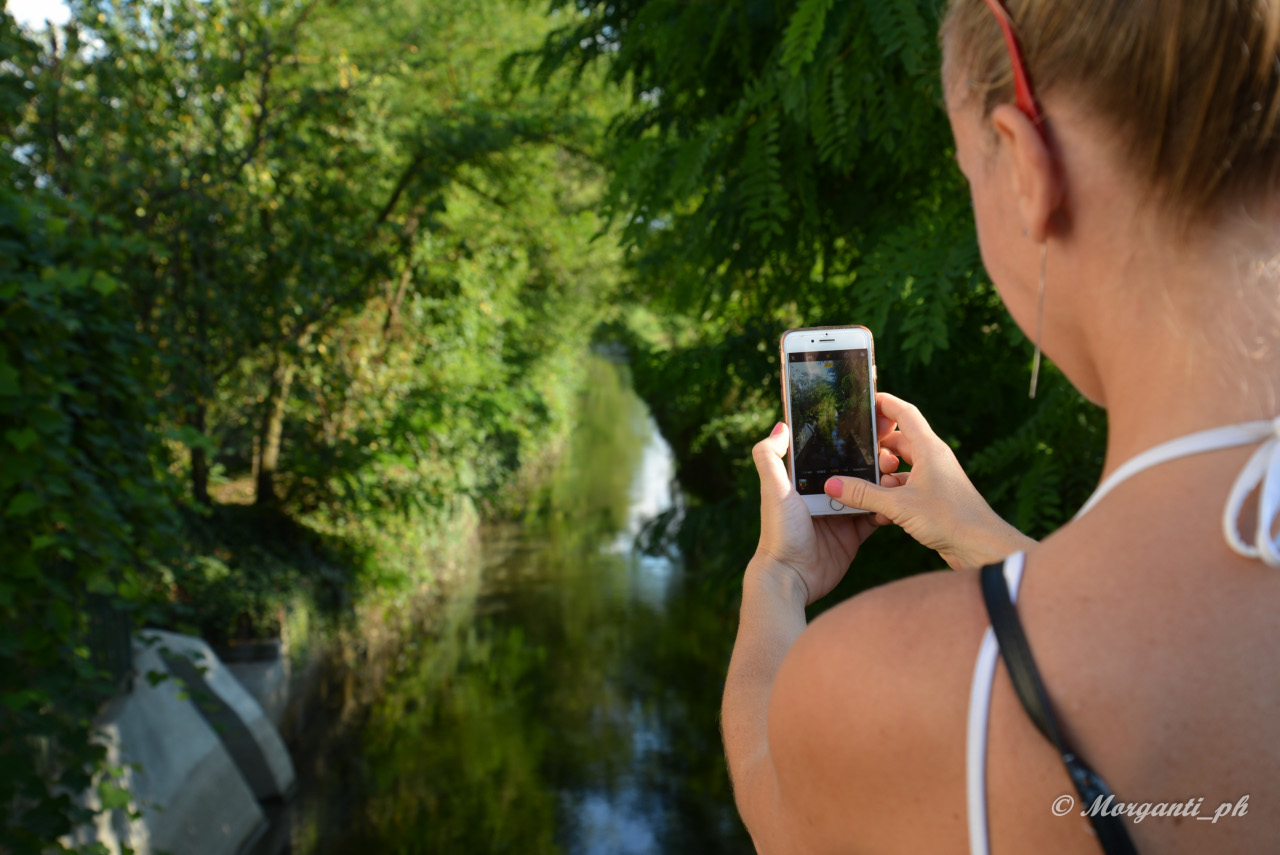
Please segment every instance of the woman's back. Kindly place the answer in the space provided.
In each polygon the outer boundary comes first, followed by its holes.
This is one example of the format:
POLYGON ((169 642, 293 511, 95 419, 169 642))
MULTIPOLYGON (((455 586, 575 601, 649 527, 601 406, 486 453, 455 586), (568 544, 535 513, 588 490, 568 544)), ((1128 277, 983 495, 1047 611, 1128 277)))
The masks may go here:
MULTIPOLYGON (((1275 664, 1280 641, 1280 572, 1229 551, 1222 535, 1222 510, 1232 480, 1254 448, 1213 452, 1163 464, 1122 485, 1098 507, 1030 552, 1017 607, 1056 712, 1072 746, 1109 783, 1118 803, 1193 804, 1203 819, 1149 815, 1131 829, 1139 852, 1271 852, 1280 835, 1280 670, 1275 664), (1241 806, 1236 815, 1211 819, 1223 803, 1241 806)), ((993 852, 1033 851, 1060 839, 1064 822, 1086 829, 1078 803, 1066 818, 1052 815, 1053 799, 1074 794, 1059 759, 1023 712, 1006 677, 997 679, 990 731, 988 787, 989 821, 993 852), (1027 779, 1027 760, 1042 757, 1056 783, 1036 788, 1027 779), (1039 847, 1027 847, 1036 832, 1049 834, 1039 847)), ((1078 851, 1096 853, 1098 845, 1085 834, 1078 851)))
MULTIPOLYGON (((1129 827, 1139 853, 1270 852, 1280 835, 1280 670, 1274 666, 1280 643, 1280 572, 1230 552, 1222 538, 1221 509, 1234 474, 1254 448, 1209 453, 1164 464, 1121 486, 1096 509, 1028 551, 1016 606, 1059 725, 1072 748, 1112 787, 1115 805, 1149 805, 1144 819, 1129 827), (1236 814, 1214 816, 1226 802, 1236 814)), ((777 822, 785 845, 756 840, 763 852, 968 853, 965 734, 975 660, 987 620, 975 570, 918 575, 868 592, 826 611, 796 642, 778 673, 769 709, 769 731, 778 785, 794 808, 777 822)), ((991 853, 1098 853, 1100 849, 1059 754, 1026 715, 1001 664, 992 691, 985 788, 991 853)))

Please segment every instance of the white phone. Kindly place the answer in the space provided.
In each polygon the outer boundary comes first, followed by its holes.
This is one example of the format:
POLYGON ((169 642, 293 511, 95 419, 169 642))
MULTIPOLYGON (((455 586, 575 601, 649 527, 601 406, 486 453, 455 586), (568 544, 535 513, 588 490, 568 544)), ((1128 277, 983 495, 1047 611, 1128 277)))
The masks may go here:
POLYGON ((782 384, 786 420, 790 430, 789 468, 792 485, 805 501, 811 515, 858 514, 866 511, 846 506, 824 494, 823 485, 833 475, 859 477, 880 484, 875 406, 876 372, 872 334, 864 326, 797 328, 786 332, 781 339, 782 384))

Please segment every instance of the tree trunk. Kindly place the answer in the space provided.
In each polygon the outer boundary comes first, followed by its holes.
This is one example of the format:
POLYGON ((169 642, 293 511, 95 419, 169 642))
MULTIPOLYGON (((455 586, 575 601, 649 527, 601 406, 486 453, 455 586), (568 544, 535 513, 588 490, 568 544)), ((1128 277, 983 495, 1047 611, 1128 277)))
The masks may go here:
POLYGON ((264 405, 264 418, 260 434, 256 479, 256 504, 260 506, 275 504, 278 500, 275 488, 275 475, 278 467, 285 411, 296 366, 282 355, 277 361, 264 405))
MULTIPOLYGON (((191 449, 192 485, 193 495, 196 502, 206 506, 211 504, 208 488, 209 474, 209 466, 206 452, 203 446, 196 446, 191 449)), ((200 434, 205 434, 206 424, 206 407, 202 404, 197 404, 193 426, 200 434)))

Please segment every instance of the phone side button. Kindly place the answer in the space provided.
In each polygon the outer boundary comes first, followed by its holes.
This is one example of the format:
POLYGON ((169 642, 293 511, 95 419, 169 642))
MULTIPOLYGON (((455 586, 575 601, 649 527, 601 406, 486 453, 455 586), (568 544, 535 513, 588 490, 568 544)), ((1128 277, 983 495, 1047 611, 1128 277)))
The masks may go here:
POLYGON ((830 498, 829 503, 830 508, 835 511, 839 511, 845 509, 844 505, 838 501, 830 498))

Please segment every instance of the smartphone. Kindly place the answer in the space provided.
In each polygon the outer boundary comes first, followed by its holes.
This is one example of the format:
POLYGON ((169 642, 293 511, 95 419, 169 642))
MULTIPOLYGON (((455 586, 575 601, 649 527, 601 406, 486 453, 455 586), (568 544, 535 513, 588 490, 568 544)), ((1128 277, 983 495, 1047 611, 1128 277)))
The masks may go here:
POLYGON ((862 478, 880 484, 875 408, 875 385, 876 373, 872 335, 865 326, 837 326, 787 330, 781 341, 782 384, 785 414, 790 431, 789 468, 793 488, 802 496, 812 516, 866 513, 825 496, 823 484, 833 475, 862 478))

